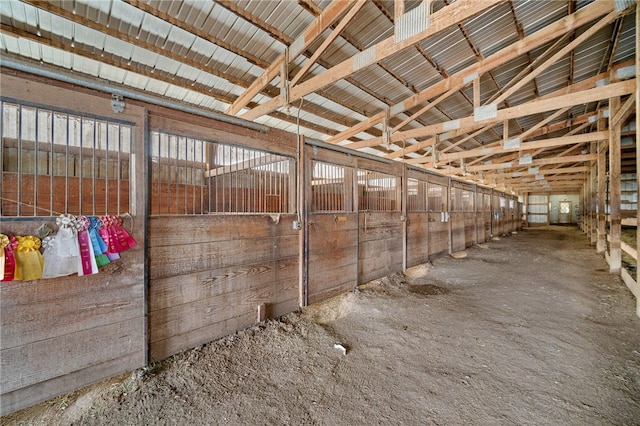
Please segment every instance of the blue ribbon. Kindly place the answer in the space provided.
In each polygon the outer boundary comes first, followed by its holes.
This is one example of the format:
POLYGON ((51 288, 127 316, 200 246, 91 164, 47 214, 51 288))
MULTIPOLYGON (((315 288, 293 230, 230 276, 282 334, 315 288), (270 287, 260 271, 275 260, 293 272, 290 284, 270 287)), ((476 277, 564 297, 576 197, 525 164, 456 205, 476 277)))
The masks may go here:
POLYGON ((90 223, 89 234, 90 238, 94 251, 94 255, 102 254, 106 253, 108 248, 106 244, 100 236, 96 230, 102 226, 102 222, 99 218, 92 216, 88 216, 90 223))

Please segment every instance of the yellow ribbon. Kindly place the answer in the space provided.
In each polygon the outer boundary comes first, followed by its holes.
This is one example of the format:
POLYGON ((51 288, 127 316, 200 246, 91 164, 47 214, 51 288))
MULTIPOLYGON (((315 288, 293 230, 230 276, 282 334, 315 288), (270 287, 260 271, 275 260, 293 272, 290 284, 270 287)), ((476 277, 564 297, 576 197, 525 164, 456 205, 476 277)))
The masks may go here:
POLYGON ((5 271, 5 252, 4 248, 8 246, 10 242, 8 236, 4 234, 0 234, 0 281, 3 280, 5 271))
POLYGON ((4 234, 0 234, 0 249, 3 249, 9 245, 10 241, 7 235, 4 234))
POLYGON ((15 280, 31 280, 40 279, 42 275, 44 260, 39 251, 41 244, 40 238, 33 236, 17 236, 18 244, 15 254, 16 263, 15 280))

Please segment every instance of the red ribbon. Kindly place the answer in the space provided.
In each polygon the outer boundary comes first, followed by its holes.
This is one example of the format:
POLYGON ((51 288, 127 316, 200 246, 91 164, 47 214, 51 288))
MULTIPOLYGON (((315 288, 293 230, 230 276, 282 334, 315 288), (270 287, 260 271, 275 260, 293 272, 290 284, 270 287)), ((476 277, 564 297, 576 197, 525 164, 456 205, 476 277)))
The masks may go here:
POLYGON ((85 217, 80 218, 81 222, 81 226, 78 231, 78 238, 80 257, 81 264, 82 270, 83 275, 89 275, 95 273, 92 267, 92 256, 90 248, 91 240, 90 242, 89 234, 87 230, 89 225, 89 220, 85 217))
POLYGON ((3 277, 2 281, 13 281, 15 272, 15 260, 14 251, 17 247, 18 243, 17 239, 12 235, 7 236, 9 243, 4 247, 5 261, 5 265, 3 273, 3 277))

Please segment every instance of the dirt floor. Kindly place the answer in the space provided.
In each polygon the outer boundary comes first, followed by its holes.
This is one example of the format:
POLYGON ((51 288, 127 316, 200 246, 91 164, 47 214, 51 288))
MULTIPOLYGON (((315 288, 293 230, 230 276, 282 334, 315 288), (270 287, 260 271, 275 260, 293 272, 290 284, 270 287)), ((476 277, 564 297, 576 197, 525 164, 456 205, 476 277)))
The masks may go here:
POLYGON ((575 227, 550 227, 527 230, 469 250, 466 259, 440 258, 428 264, 361 286, 359 290, 273 321, 269 321, 210 344, 184 352, 164 362, 39 405, 2 419, 2 424, 111 424, 115 425, 294 424, 343 425, 400 424, 443 425, 640 425, 640 319, 635 314, 635 299, 620 280, 608 273, 608 265, 575 227))

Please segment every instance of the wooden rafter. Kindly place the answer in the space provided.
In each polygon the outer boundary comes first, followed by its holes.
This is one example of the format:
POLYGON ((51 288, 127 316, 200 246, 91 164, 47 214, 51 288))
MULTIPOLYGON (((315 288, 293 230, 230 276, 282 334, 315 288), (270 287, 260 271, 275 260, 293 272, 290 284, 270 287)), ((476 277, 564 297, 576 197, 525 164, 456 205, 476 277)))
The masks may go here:
MULTIPOLYGON (((282 65, 287 67, 291 61, 295 60, 318 36, 332 24, 349 8, 353 5, 353 0, 346 1, 334 0, 322 13, 319 17, 312 22, 302 33, 299 37, 295 39, 284 53, 279 55, 277 59, 267 67, 263 74, 254 81, 248 89, 235 100, 231 106, 227 109, 226 113, 234 115, 246 106, 252 99, 256 95, 280 73, 282 65)), ((278 97, 282 102, 282 106, 289 102, 297 99, 282 99, 278 97)))
MULTIPOLYGON (((392 116, 408 110, 437 97, 455 87, 461 89, 467 84, 466 80, 473 75, 478 76, 519 56, 543 45, 551 40, 561 36, 613 11, 613 3, 606 0, 597 0, 597 1, 579 10, 574 14, 559 20, 507 47, 464 69, 436 84, 394 105, 390 108, 392 116)), ((334 144, 346 139, 345 135, 356 134, 367 129, 367 124, 374 125, 378 123, 373 117, 381 119, 384 114, 381 112, 351 129, 347 129, 329 140, 334 144), (354 133, 355 127, 359 130, 354 133)), ((373 140, 369 146, 375 146, 373 140)))
POLYGON ((532 80, 578 46, 583 42, 591 37, 598 31, 605 26, 617 19, 621 12, 612 11, 596 23, 592 25, 583 33, 577 37, 530 72, 525 76, 521 78, 511 87, 505 91, 497 98, 492 103, 498 104, 506 99, 532 80))
MULTIPOLYGON (((392 36, 360 53, 336 65, 329 70, 315 76, 293 88, 290 94, 290 101, 294 101, 306 95, 346 77, 361 69, 374 64, 431 36, 441 32, 506 0, 487 0, 480 2, 469 0, 461 0, 431 15, 431 23, 429 28, 399 43, 394 42, 396 38, 392 36)), ((283 100, 279 98, 275 98, 244 114, 240 117, 247 119, 254 119, 278 108, 284 105, 283 100)))
POLYGON ((296 74, 294 78, 291 81, 291 86, 295 86, 296 84, 306 73, 317 60, 320 56, 341 33, 344 29, 352 20, 360 10, 366 3, 367 0, 357 0, 353 6, 341 20, 339 24, 334 28, 330 34, 316 50, 313 55, 296 74))
POLYGON ((599 100, 609 96, 613 93, 617 96, 623 96, 628 95, 635 90, 636 82, 632 80, 621 82, 560 96, 531 101, 514 107, 497 110, 495 117, 487 120, 476 121, 475 116, 466 117, 455 121, 457 123, 441 123, 417 129, 399 132, 391 136, 391 140, 395 142, 407 138, 424 137, 441 133, 451 129, 453 125, 461 128, 470 127, 476 124, 480 124, 499 123, 505 120, 554 110, 570 106, 583 104, 599 100))

